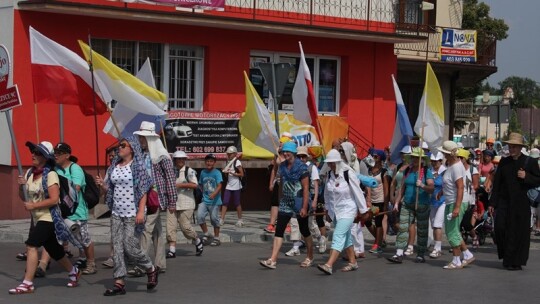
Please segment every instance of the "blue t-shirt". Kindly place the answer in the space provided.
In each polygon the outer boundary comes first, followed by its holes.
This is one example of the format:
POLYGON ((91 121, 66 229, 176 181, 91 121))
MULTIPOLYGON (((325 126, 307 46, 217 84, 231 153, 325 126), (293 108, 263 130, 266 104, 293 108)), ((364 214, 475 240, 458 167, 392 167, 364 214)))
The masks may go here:
MULTIPOLYGON (((418 203, 425 205, 429 203, 430 198, 430 194, 426 192, 420 188, 416 187, 416 181, 418 178, 418 172, 408 172, 404 180, 404 188, 405 186, 404 195, 404 202, 409 205, 416 203, 416 189, 419 188, 418 203)), ((421 168, 421 172, 425 172, 425 176, 422 177, 422 181, 425 185, 427 179, 433 179, 432 173, 430 169, 425 170, 424 168, 421 168)))
POLYGON ((78 205, 73 215, 69 216, 68 218, 73 221, 81 220, 88 221, 88 208, 81 191, 84 191, 86 185, 84 173, 83 169, 76 163, 72 163, 71 165, 63 170, 57 168, 56 171, 59 175, 64 177, 73 182, 73 184, 81 187, 81 188, 77 195, 78 199, 78 205))
POLYGON ((438 207, 444 204, 445 199, 443 194, 437 201, 437 195, 441 190, 442 192, 443 180, 443 176, 444 172, 440 174, 434 179, 434 191, 431 197, 430 202, 433 207, 438 207))
POLYGON ((199 183, 202 187, 202 191, 203 195, 202 202, 208 205, 222 205, 221 193, 217 194, 213 200, 209 197, 215 190, 219 184, 223 182, 222 175, 220 171, 216 169, 212 169, 211 172, 205 169, 201 171, 201 174, 199 179, 199 183))

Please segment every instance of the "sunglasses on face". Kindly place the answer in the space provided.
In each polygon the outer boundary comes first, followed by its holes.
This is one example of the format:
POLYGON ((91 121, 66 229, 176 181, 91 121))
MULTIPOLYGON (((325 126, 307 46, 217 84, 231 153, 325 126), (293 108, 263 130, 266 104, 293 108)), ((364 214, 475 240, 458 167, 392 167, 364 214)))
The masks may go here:
POLYGON ((121 143, 119 146, 120 148, 125 149, 127 147, 128 147, 130 146, 126 143, 121 143))
POLYGON ((42 156, 42 154, 40 152, 36 151, 32 151, 32 153, 31 151, 32 155, 37 156, 42 156))

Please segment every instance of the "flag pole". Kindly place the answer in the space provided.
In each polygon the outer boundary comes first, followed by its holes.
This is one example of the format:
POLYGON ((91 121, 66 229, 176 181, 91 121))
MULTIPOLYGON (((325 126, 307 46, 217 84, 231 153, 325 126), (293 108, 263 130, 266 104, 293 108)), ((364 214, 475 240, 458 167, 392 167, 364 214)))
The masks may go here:
POLYGON ((40 143, 39 134, 39 129, 38 116, 38 112, 37 103, 34 103, 34 110, 36 126, 36 135, 37 143, 40 143))
MULTIPOLYGON (((424 136, 425 122, 424 124, 428 97, 427 88, 426 90, 428 78, 427 65, 426 67, 426 82, 424 92, 425 96, 424 101, 424 105, 422 115, 422 125, 419 144, 419 147, 422 148, 422 144, 424 140, 424 136)), ((419 187, 417 187, 416 196, 415 206, 415 210, 416 212, 418 208, 419 192, 419 187)), ((423 159, 423 157, 420 157, 419 162, 417 174, 418 177, 420 177, 421 167, 423 159)))
POLYGON ((119 139, 121 137, 121 133, 116 121, 116 120, 113 115, 113 112, 110 106, 110 104, 107 104, 107 110, 109 113, 114 126, 117 133, 117 138, 119 139))
MULTIPOLYGON (((90 53, 89 67, 91 74, 92 86, 92 90, 94 117, 95 137, 96 149, 97 175, 100 176, 99 157, 99 144, 97 115, 96 97, 95 86, 95 79, 94 74, 92 54, 92 49, 91 36, 92 35, 88 34, 88 38, 90 53)), ((115 126, 116 128, 116 123, 115 126)), ((118 128, 117 131, 118 133, 118 128)))
POLYGON ((165 134, 164 129, 163 122, 160 118, 159 122, 160 122, 161 131, 163 139, 164 145, 166 150, 168 151, 168 150, 165 134))

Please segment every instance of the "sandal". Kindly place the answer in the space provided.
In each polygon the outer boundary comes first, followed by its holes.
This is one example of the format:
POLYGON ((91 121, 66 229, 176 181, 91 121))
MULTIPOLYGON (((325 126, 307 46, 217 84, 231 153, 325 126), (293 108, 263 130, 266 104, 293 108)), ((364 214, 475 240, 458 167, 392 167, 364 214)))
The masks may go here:
POLYGON ((134 268, 127 271, 127 274, 131 276, 137 277, 141 277, 144 276, 144 272, 145 273, 140 267, 136 266, 134 268))
POLYGON ((18 253, 16 256, 16 259, 22 261, 26 261, 27 259, 27 253, 25 252, 20 252, 22 253, 18 253))
POLYGON ((126 294, 125 285, 120 283, 115 283, 112 289, 107 289, 103 295, 106 296, 111 296, 122 295, 126 294))
POLYGON ((196 256, 198 256, 202 255, 203 251, 203 241, 201 239, 197 238, 195 246, 196 248, 196 256))
POLYGON ((147 290, 152 290, 156 287, 158 283, 158 279, 160 267, 154 266, 154 270, 150 272, 147 272, 148 279, 147 286, 147 290))
POLYGON ((354 264, 348 263, 347 266, 344 267, 340 270, 343 272, 348 272, 357 270, 359 268, 357 263, 354 264))
POLYGON ((328 275, 332 275, 332 267, 329 266, 325 264, 318 264, 317 267, 318 269, 328 275))
POLYGON ((67 284, 66 286, 69 288, 73 288, 79 286, 79 280, 82 273, 81 273, 80 269, 77 268, 77 272, 72 274, 69 274, 68 276, 70 280, 67 284))
POLYGON ((34 289, 34 285, 32 284, 21 283, 20 285, 15 288, 11 289, 8 290, 9 294, 24 294, 33 293, 35 288, 34 289))
POLYGON ((313 260, 309 259, 310 258, 305 258, 303 262, 300 265, 300 267, 305 268, 311 267, 313 263, 313 260))
POLYGON ((403 261, 403 257, 402 255, 398 255, 396 254, 391 257, 387 258, 388 261, 396 264, 401 264, 403 261))
POLYGON ((410 247, 409 247, 405 250, 404 255, 408 256, 413 254, 414 253, 414 249, 410 247))
POLYGON ((215 239, 215 237, 210 244, 210 246, 219 246, 221 243, 219 239, 215 239))
POLYGON ((170 251, 169 249, 166 254, 166 259, 175 258, 176 258, 176 256, 175 252, 170 251))
POLYGON ((42 268, 38 266, 35 272, 34 277, 37 278, 41 278, 46 276, 46 272, 42 268))
POLYGON ((259 263, 263 266, 270 269, 276 269, 277 265, 277 262, 270 259, 266 260, 261 260, 259 263))

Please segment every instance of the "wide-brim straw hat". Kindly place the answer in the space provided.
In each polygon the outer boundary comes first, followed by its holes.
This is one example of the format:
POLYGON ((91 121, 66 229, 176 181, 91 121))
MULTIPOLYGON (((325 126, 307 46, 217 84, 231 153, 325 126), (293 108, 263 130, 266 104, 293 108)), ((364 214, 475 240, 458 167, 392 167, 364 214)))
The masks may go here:
POLYGON ((525 143, 522 135, 518 133, 510 133, 509 138, 507 141, 503 141, 503 143, 510 145, 514 145, 527 146, 527 144, 525 143))
POLYGON ((456 155, 458 148, 458 144, 453 141, 444 141, 442 146, 437 148, 437 150, 443 153, 447 154, 456 155))

